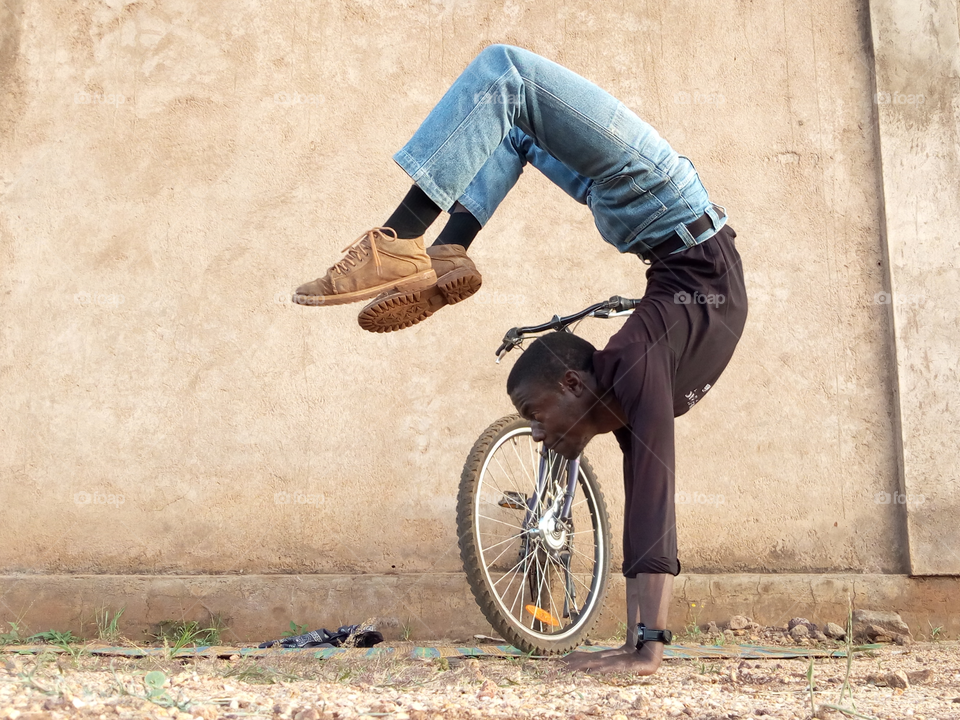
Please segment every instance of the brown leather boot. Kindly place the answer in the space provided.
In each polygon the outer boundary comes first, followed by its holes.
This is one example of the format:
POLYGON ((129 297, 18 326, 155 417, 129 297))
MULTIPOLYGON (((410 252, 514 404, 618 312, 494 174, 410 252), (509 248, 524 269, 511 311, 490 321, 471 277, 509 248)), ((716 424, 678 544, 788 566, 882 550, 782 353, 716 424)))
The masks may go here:
POLYGON ((372 228, 344 250, 346 256, 330 268, 325 276, 297 288, 292 298, 294 302, 304 305, 337 305, 373 298, 383 293, 397 290, 412 291, 433 287, 438 278, 431 265, 431 259, 424 250, 422 237, 411 239, 398 239, 392 228, 372 228))
POLYGON ((387 291, 363 308, 358 317, 358 322, 363 329, 373 332, 388 332, 405 328, 416 324, 430 316, 445 305, 459 302, 474 294, 482 285, 482 277, 462 246, 452 244, 431 246, 425 250, 439 279, 434 286, 427 289, 387 291))

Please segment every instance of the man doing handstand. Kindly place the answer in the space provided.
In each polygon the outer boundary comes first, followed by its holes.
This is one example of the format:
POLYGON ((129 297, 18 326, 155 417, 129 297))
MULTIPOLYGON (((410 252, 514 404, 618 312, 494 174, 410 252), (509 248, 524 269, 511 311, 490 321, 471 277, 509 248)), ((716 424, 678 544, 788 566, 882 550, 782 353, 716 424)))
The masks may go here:
POLYGON ((623 648, 599 653, 575 653, 566 658, 571 668, 628 670, 642 675, 656 672, 663 655, 662 637, 675 575, 679 574, 674 499, 674 418, 686 412, 708 392, 730 360, 743 329, 748 310, 741 263, 724 209, 711 203, 693 165, 615 97, 566 68, 518 47, 496 45, 485 48, 457 79, 394 159, 415 181, 401 204, 382 226, 365 232, 325 276, 297 288, 293 300, 304 305, 329 305, 368 300, 358 319, 363 328, 378 332, 397 330, 422 321, 445 305, 461 301, 479 290, 482 278, 465 251, 530 162, 574 198, 590 208, 601 236, 623 253, 638 255, 647 264, 645 293, 634 312, 602 350, 567 332, 552 333, 537 340, 519 357, 508 379, 507 391, 520 414, 531 422, 533 437, 566 458, 576 458, 594 435, 613 432, 624 454, 624 572, 627 590, 627 639, 623 648), (424 249, 423 233, 445 209, 451 216, 432 247, 424 249), (638 642, 638 623, 642 623, 648 640, 638 642))

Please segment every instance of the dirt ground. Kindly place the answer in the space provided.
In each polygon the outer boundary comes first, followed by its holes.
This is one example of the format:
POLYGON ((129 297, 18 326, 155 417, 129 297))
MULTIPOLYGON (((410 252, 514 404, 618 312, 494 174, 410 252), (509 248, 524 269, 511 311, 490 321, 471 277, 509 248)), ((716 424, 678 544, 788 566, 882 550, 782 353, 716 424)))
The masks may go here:
MULTIPOLYGON (((667 660, 657 674, 646 679, 617 675, 591 676, 568 673, 559 659, 445 659, 417 660, 397 657, 315 659, 309 656, 223 659, 108 658, 92 656, 81 651, 35 655, 0 654, 0 719, 31 720, 70 718, 275 718, 307 720, 371 717, 419 720, 475 718, 640 718, 685 717, 706 719, 760 717, 805 719, 811 717, 810 660, 667 660)), ((855 654, 848 678, 852 694, 839 701, 847 670, 846 659, 819 659, 812 662, 813 700, 819 718, 867 717, 960 720, 960 645, 955 641, 894 646, 855 654), (848 707, 846 714, 824 706, 831 704, 848 707)))

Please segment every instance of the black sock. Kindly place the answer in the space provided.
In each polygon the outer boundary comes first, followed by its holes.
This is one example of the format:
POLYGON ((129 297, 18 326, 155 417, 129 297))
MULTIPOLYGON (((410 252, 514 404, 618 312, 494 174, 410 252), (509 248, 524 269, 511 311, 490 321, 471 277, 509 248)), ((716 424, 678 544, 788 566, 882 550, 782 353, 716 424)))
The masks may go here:
POLYGON ((434 245, 455 244, 460 245, 467 250, 482 227, 478 220, 458 203, 448 221, 434 243, 434 245))
POLYGON ((397 237, 403 239, 410 239, 420 237, 439 215, 442 210, 417 185, 413 185, 399 206, 387 220, 383 226, 391 228, 397 233, 397 237))

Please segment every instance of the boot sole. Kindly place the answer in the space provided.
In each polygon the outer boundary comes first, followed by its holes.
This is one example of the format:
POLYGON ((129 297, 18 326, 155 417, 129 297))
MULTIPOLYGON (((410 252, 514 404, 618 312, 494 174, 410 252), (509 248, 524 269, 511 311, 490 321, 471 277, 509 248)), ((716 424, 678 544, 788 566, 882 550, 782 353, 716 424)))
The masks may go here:
POLYGON ((309 306, 328 306, 346 304, 371 299, 387 293, 398 292, 415 292, 435 286, 438 280, 435 271, 431 269, 401 279, 392 281, 361 290, 324 296, 293 294, 292 301, 298 304, 309 306))
POLYGON ((378 333, 389 332, 406 328, 416 324, 429 317, 445 305, 455 304, 473 295, 481 287, 482 279, 478 273, 469 269, 460 269, 445 274, 439 278, 435 286, 422 290, 389 292, 377 298, 362 309, 358 317, 358 324, 365 330, 378 333))

